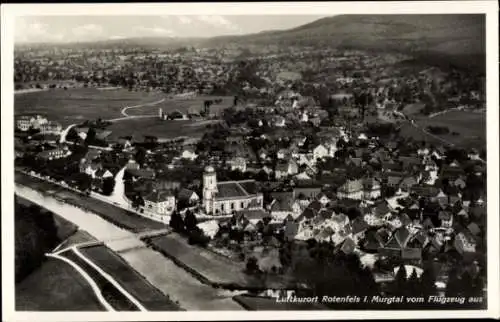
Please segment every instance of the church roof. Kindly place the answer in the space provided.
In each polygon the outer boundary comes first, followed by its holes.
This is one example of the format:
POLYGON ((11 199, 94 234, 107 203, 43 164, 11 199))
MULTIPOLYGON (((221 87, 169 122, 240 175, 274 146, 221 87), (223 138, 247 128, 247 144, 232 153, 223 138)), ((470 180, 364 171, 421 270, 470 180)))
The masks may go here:
POLYGON ((243 181, 237 181, 217 182, 217 192, 216 199, 245 198, 249 196, 254 195, 258 193, 256 184, 254 180, 247 180, 243 181))

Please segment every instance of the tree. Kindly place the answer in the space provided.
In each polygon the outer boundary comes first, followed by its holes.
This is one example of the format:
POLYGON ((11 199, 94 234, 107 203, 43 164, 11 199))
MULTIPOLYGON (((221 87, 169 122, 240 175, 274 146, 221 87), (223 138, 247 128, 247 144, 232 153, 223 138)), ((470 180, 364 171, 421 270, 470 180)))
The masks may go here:
POLYGON ((246 268, 246 272, 250 274, 254 273, 259 272, 259 268, 257 259, 253 256, 247 259, 246 268))
POLYGON ((94 128, 92 127, 90 127, 87 133, 85 140, 85 144, 87 145, 91 145, 95 142, 96 138, 96 132, 94 128))
POLYGON ((420 282, 415 268, 413 268, 412 272, 408 280, 407 284, 407 294, 411 295, 415 295, 418 294, 420 286, 420 282))
POLYGON ((78 174, 76 178, 76 183, 77 187, 79 190, 84 192, 90 190, 92 185, 92 179, 89 174, 83 173, 78 173, 78 174))
POLYGON ((188 232, 194 230, 196 227, 197 229, 197 219, 193 213, 189 210, 186 210, 184 221, 185 227, 188 232))
POLYGON ((406 267, 402 264, 401 264, 397 273, 395 277, 394 283, 393 286, 393 293, 399 295, 403 295, 407 294, 406 290, 408 285, 406 267))
POLYGON ((181 233, 185 231, 185 225, 181 215, 176 211, 173 213, 172 214, 170 219, 169 226, 175 231, 181 233))
POLYGON ((110 196, 113 192, 115 185, 115 181, 113 177, 108 177, 103 180, 103 187, 102 185, 103 194, 107 196, 110 196))
POLYGON ((146 160, 146 151, 144 148, 140 147, 139 147, 136 152, 135 155, 135 161, 141 166, 143 166, 146 160))
POLYGON ((206 236, 202 230, 198 227, 195 227, 194 229, 189 232, 188 243, 192 245, 199 245, 203 247, 206 247, 210 239, 210 238, 206 236))
POLYGON ((434 270, 432 264, 430 264, 425 267, 423 272, 420 278, 419 293, 419 295, 426 296, 432 295, 435 294, 436 289, 435 282, 436 279, 434 270))

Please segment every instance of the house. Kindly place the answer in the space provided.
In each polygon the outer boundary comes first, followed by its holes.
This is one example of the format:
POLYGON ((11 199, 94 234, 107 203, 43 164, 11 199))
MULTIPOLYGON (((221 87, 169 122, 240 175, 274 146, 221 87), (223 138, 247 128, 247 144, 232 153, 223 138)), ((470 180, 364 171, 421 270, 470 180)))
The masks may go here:
POLYGON ((321 192, 317 195, 316 200, 318 201, 324 206, 326 206, 331 200, 331 199, 326 193, 322 192, 321 192))
POLYGON ((441 226, 444 228, 451 228, 453 224, 453 214, 448 211, 443 211, 439 212, 438 218, 441 222, 441 226))
POLYGON ((245 158, 241 157, 235 157, 227 162, 230 167, 231 171, 237 171, 246 172, 247 168, 247 161, 245 158))
POLYGON ((153 180, 156 176, 154 171, 150 169, 127 169, 126 172, 127 173, 131 176, 134 181, 141 179, 149 180, 153 180))
POLYGON ((42 151, 37 154, 37 157, 46 160, 52 160, 56 159, 65 158, 72 154, 70 150, 69 150, 67 146, 66 146, 62 148, 56 148, 42 151))
POLYGON ((177 198, 179 202, 179 203, 183 203, 189 206, 194 205, 198 203, 200 199, 197 193, 191 190, 185 188, 178 192, 177 198))
POLYGON ((124 149, 127 149, 132 147, 132 141, 131 143, 132 138, 130 137, 122 137, 118 139, 117 143, 122 146, 123 146, 124 149))
POLYGON ((368 179, 363 180, 363 187, 364 199, 375 199, 380 197, 381 195, 381 187, 379 183, 376 179, 372 178, 368 178, 368 179))
POLYGON ((321 192, 321 187, 296 187, 293 189, 293 193, 295 198, 299 198, 302 196, 305 198, 312 199, 316 199, 316 198, 321 192))
POLYGON ((131 159, 130 159, 126 165, 126 170, 137 170, 141 167, 139 165, 135 160, 131 159))
POLYGON ((354 240, 356 244, 365 237, 365 233, 370 226, 361 216, 359 216, 350 221, 351 231, 352 237, 354 240))
POLYGON ((270 210, 271 216, 274 220, 281 221, 285 220, 289 215, 294 219, 298 218, 301 213, 302 208, 298 201, 294 201, 293 199, 289 198, 282 198, 278 199, 274 199, 270 206, 270 210))
POLYGON ((143 197, 144 201, 144 213, 148 215, 155 216, 159 215, 161 219, 162 218, 167 215, 169 215, 175 210, 176 202, 175 197, 171 191, 165 190, 153 190, 148 194, 143 197))
POLYGON ((406 177, 400 182, 399 187, 400 187, 402 191, 408 192, 412 189, 410 188, 418 184, 418 181, 416 177, 414 176, 408 176, 410 177, 406 177))
POLYGON ((199 156, 193 151, 195 150, 191 148, 187 148, 183 150, 180 157, 184 159, 187 159, 192 161, 196 159, 199 156))
POLYGON ((466 230, 464 230, 456 235, 455 237, 454 244, 456 250, 462 255, 463 255, 467 253, 472 253, 476 252, 476 249, 477 243, 475 239, 471 233, 466 230))
POLYGON ((286 149, 279 149, 277 153, 277 158, 281 160, 284 159, 288 158, 290 154, 290 152, 286 149))
POLYGON ((319 159, 322 159, 328 156, 329 156, 329 150, 322 144, 318 144, 312 151, 312 152, 314 160, 315 161, 319 159))
POLYGON ((84 159, 83 158, 80 162, 80 172, 82 172, 88 175, 92 178, 95 178, 96 174, 96 172, 102 168, 102 164, 100 163, 92 162, 88 162, 84 159))
POLYGON ((273 120, 273 123, 275 127, 284 127, 286 125, 286 121, 284 117, 280 116, 276 116, 273 120))
POLYGON ((110 171, 101 167, 100 169, 95 172, 95 178, 99 180, 103 180, 107 178, 111 178, 113 177, 113 173, 110 171))
POLYGON ((305 171, 295 175, 294 179, 295 178, 298 181, 308 181, 312 180, 312 177, 305 171))
POLYGON ((287 161, 289 162, 281 162, 276 165, 275 174, 276 179, 279 179, 284 178, 288 176, 297 174, 298 172, 298 166, 296 162, 291 159, 287 161))
POLYGON ((337 197, 339 198, 354 199, 359 200, 363 199, 364 195, 363 184, 362 180, 358 179, 354 180, 349 180, 342 185, 337 191, 337 197))
POLYGON ((345 254, 349 254, 353 253, 356 247, 356 243, 352 238, 348 237, 343 241, 339 250, 343 252, 345 254))
POLYGON ((28 131, 30 128, 39 129, 41 125, 48 123, 48 119, 40 115, 35 115, 37 116, 21 116, 16 119, 16 126, 19 130, 24 131, 28 131))
POLYGON ((39 128, 41 134, 60 134, 60 133, 62 130, 62 125, 56 122, 46 122, 48 123, 41 124, 39 128))

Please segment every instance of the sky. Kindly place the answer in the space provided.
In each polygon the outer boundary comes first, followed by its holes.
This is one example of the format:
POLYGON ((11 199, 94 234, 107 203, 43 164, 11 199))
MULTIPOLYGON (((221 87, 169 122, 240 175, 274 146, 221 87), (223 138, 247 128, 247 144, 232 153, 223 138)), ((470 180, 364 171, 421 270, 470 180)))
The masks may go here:
POLYGON ((324 17, 319 15, 174 15, 164 16, 29 16, 17 17, 15 23, 15 43, 52 42, 79 42, 137 37, 210 37, 224 35, 237 35, 255 33, 268 30, 287 29, 302 25, 324 17))

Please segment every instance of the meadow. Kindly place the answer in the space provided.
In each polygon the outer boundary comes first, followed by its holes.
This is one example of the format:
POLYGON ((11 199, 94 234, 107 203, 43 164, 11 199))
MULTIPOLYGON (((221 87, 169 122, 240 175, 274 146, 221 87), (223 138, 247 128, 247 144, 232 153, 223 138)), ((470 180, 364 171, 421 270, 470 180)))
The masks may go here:
POLYGON ((436 126, 447 127, 451 133, 437 136, 440 138, 458 146, 466 148, 476 148, 478 149, 486 147, 486 115, 483 113, 454 110, 431 118, 422 115, 413 117, 420 128, 415 128, 409 124, 402 125, 401 134, 405 136, 411 137, 417 140, 428 140, 434 143, 439 143, 440 140, 424 133, 421 129, 425 129, 429 126, 436 126), (458 133, 458 135, 453 135, 452 132, 458 133))
POLYGON ((64 126, 75 123, 79 123, 85 120, 93 120, 98 118, 107 119, 117 118, 123 116, 120 111, 126 106, 130 106, 153 102, 157 101, 165 97, 165 94, 158 92, 141 92, 129 91, 125 89, 107 90, 99 90, 95 88, 76 88, 67 90, 61 89, 53 89, 45 91, 21 94, 14 97, 14 115, 27 115, 40 114, 44 115, 51 120, 59 122, 64 126))
POLYGON ((114 141, 123 136, 132 136, 135 141, 142 141, 145 136, 154 136, 161 140, 169 139, 182 136, 196 137, 197 138, 202 137, 207 130, 206 125, 201 125, 204 123, 190 120, 180 120, 176 121, 170 120, 161 120, 157 117, 152 117, 148 118, 134 118, 118 121, 108 126, 108 130, 112 131, 109 140, 114 141), (198 127, 196 123, 201 123, 198 127))
POLYGON ((222 100, 220 103, 211 105, 210 109, 212 113, 218 114, 226 108, 233 106, 233 96, 223 96, 202 95, 188 99, 171 96, 166 97, 164 102, 151 106, 135 107, 127 110, 127 114, 131 116, 142 115, 158 115, 159 108, 162 108, 164 113, 168 113, 177 110, 183 113, 199 113, 203 111, 205 99, 214 101, 218 99, 222 100))

